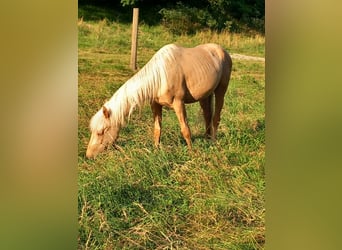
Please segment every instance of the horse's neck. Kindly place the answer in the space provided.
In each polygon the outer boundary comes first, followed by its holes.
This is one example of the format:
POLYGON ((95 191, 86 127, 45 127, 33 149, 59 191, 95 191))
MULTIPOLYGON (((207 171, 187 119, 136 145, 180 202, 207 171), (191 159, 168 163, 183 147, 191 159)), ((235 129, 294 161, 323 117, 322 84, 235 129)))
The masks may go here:
POLYGON ((112 97, 108 102, 108 104, 112 112, 111 116, 111 120, 114 125, 115 123, 115 126, 120 126, 125 123, 125 120, 127 117, 131 108, 131 105, 129 101, 129 97, 126 94, 126 86, 122 85, 115 93, 112 97))
POLYGON ((160 87, 160 83, 162 79, 160 79, 160 73, 157 69, 160 68, 156 65, 148 63, 137 73, 132 77, 123 85, 119 89, 113 96, 109 102, 113 112, 112 123, 118 123, 123 124, 128 116, 129 117, 136 106, 140 107, 147 102, 151 102, 155 97, 160 87))
POLYGON ((122 126, 125 122, 126 118, 130 116, 136 106, 140 106, 142 105, 141 101, 139 97, 141 89, 141 84, 137 82, 136 83, 133 79, 129 79, 124 85, 122 85, 108 102, 112 111, 112 122, 118 126, 122 126))
POLYGON ((129 100, 134 103, 131 103, 139 106, 142 106, 144 103, 149 102, 155 97, 157 88, 156 79, 153 74, 148 74, 145 69, 143 69, 140 71, 130 79, 126 82, 126 92, 129 99, 129 100))

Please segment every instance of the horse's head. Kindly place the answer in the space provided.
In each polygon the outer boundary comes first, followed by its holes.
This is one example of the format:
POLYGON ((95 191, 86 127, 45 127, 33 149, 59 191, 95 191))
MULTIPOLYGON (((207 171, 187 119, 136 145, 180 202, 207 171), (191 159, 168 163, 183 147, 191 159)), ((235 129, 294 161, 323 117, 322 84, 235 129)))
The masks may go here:
POLYGON ((118 136, 119 131, 120 127, 112 124, 111 119, 112 114, 110 109, 104 106, 103 105, 102 109, 97 112, 92 118, 90 122, 91 136, 87 149, 86 156, 88 158, 94 157, 101 152, 107 147, 115 142, 118 136))

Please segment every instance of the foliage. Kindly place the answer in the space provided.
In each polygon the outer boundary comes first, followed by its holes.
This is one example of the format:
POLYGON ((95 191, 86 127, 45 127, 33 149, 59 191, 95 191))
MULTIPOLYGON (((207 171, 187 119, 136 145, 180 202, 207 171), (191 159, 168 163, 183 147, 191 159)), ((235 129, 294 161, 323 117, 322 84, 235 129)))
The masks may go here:
MULTIPOLYGON (((189 152, 179 130, 179 124, 173 111, 165 108, 163 119, 162 148, 158 150, 153 147, 153 132, 150 108, 148 106, 134 113, 126 127, 122 129, 118 142, 122 150, 109 149, 94 160, 85 159, 85 151, 90 134, 88 129, 89 119, 101 106, 133 73, 129 67, 130 36, 131 32, 130 24, 123 24, 105 19, 98 21, 88 21, 80 18, 78 25, 79 35, 79 83, 78 136, 79 154, 78 209, 79 221, 78 249, 263 249, 265 238, 265 206, 264 201, 265 179, 265 127, 264 92, 265 88, 264 63, 233 60, 233 73, 222 113, 217 142, 208 141, 203 137, 204 127, 198 103, 187 106, 189 122, 193 135, 193 151, 189 152)), ((185 46, 192 46, 209 41, 219 43, 231 52, 260 56, 264 54, 264 37, 258 36, 253 37, 224 32, 202 31, 190 36, 170 34, 161 25, 151 26, 140 24, 139 31, 138 64, 141 68, 161 46, 171 42, 176 42, 185 46)))
POLYGON ((209 13, 201 9, 194 7, 190 7, 186 6, 179 2, 175 7, 171 9, 163 8, 159 12, 163 17, 162 21, 164 26, 170 31, 175 34, 190 34, 194 33, 200 29, 207 27, 211 27, 210 22, 214 21, 212 17, 209 14, 209 13))
POLYGON ((120 0, 120 1, 123 6, 127 6, 130 5, 131 6, 136 5, 139 0, 120 0))
POLYGON ((190 5, 184 4, 188 1, 179 2, 174 6, 161 9, 159 13, 162 15, 163 23, 171 32, 180 33, 192 33, 197 30, 207 28, 218 30, 222 30, 225 29, 231 32, 245 32, 251 29, 264 33, 264 14, 263 5, 248 5, 245 1, 209 0, 207 7, 189 7, 190 5))
POLYGON ((85 0, 78 0, 84 4, 101 4, 106 8, 111 9, 111 13, 116 10, 116 14, 120 16, 124 13, 131 15, 131 8, 132 6, 141 8, 140 15, 140 20, 149 23, 157 24, 161 20, 168 29, 176 34, 185 33, 190 34, 202 29, 225 30, 232 32, 241 32, 254 31, 264 33, 265 11, 265 0, 184 0, 180 1, 162 0, 85 0))

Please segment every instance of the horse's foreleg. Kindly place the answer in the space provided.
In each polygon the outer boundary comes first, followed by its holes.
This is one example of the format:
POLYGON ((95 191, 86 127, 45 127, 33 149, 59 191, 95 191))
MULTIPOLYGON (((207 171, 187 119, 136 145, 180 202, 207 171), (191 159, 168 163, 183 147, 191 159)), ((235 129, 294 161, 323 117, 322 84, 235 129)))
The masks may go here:
POLYGON ((205 134, 208 138, 209 137, 213 136, 213 125, 212 121, 213 117, 213 112, 212 103, 213 95, 211 95, 206 98, 201 100, 200 101, 200 105, 203 111, 203 115, 205 120, 206 131, 205 134))
POLYGON ((152 110, 153 114, 154 122, 154 143, 156 147, 158 147, 160 143, 161 128, 162 116, 162 106, 159 104, 155 102, 154 101, 151 105, 152 110))
POLYGON ((189 149, 193 148, 192 147, 191 138, 191 133, 189 127, 187 123, 186 115, 186 111, 185 106, 183 101, 179 100, 174 100, 173 105, 173 107, 174 109, 180 124, 181 130, 181 132, 184 138, 185 139, 189 149))

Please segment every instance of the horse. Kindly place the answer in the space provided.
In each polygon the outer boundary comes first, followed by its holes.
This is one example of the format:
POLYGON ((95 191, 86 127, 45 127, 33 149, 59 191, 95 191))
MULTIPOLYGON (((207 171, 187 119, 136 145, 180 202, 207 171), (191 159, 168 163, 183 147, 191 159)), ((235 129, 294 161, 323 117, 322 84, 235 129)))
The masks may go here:
POLYGON ((123 127, 135 108, 150 103, 154 121, 154 145, 159 148, 161 134, 162 112, 162 106, 172 108, 175 112, 180 125, 180 130, 190 151, 192 147, 190 127, 188 125, 185 104, 199 102, 202 109, 205 122, 205 135, 210 138, 215 139, 220 120, 220 115, 224 101, 224 97, 228 87, 231 74, 232 64, 230 54, 219 45, 212 43, 195 46, 197 47, 187 48, 171 44, 165 46, 155 53, 155 54, 145 66, 123 84, 114 94, 98 111, 90 120, 90 126, 91 134, 86 153, 86 158, 91 158, 96 156, 111 144, 115 146, 116 141, 121 128, 123 127), (215 99, 215 108, 212 100, 215 99))

